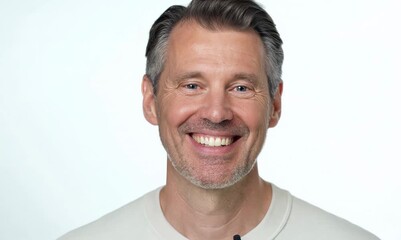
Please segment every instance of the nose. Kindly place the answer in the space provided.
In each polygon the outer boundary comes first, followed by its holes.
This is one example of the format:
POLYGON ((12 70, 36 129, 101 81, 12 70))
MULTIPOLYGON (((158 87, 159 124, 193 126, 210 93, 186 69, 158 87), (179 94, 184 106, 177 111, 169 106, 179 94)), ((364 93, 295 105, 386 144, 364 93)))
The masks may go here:
POLYGON ((202 118, 206 119, 214 123, 220 123, 224 121, 231 120, 233 119, 233 113, 231 108, 229 96, 228 98, 226 91, 222 90, 214 90, 205 95, 204 104, 202 112, 202 118))

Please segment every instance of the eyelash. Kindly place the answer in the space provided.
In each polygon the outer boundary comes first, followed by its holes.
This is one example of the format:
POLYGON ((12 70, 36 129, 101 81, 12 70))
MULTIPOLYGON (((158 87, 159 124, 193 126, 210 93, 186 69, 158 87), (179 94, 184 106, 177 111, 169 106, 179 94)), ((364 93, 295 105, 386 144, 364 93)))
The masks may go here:
MULTIPOLYGON (((234 85, 227 90, 239 98, 248 98, 254 96, 255 92, 254 92, 252 87, 248 86, 245 84, 237 84, 239 85, 234 85)), ((192 82, 193 83, 186 83, 181 85, 181 87, 185 94, 192 95, 197 95, 203 93, 202 88, 200 84, 192 82)))
POLYGON ((239 92, 243 92, 251 90, 249 88, 249 87, 242 85, 238 85, 240 86, 235 86, 234 89, 235 90, 239 92))
POLYGON ((194 90, 199 88, 199 85, 194 83, 191 83, 184 85, 185 88, 190 90, 194 90))

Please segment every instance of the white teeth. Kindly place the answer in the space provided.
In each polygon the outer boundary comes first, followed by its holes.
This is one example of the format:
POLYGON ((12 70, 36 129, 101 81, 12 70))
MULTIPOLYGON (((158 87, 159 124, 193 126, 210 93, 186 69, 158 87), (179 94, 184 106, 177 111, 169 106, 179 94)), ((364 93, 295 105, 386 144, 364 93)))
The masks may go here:
POLYGON ((215 146, 221 146, 221 142, 222 142, 220 138, 216 138, 215 141, 215 146))
POLYGON ((215 146, 215 139, 211 137, 209 139, 209 145, 211 146, 215 146))
POLYGON ((200 144, 212 147, 226 146, 231 144, 233 141, 233 139, 228 137, 211 137, 197 136, 193 136, 193 139, 200 144))
POLYGON ((226 139, 224 137, 221 142, 221 145, 226 145, 226 139))

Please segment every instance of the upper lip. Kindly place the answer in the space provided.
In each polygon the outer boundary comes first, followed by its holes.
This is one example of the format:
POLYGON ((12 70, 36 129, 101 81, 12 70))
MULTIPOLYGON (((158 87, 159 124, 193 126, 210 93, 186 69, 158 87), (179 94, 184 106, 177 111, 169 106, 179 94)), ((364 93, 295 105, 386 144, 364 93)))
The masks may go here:
POLYGON ((226 133, 213 133, 197 132, 191 132, 193 133, 189 133, 189 135, 199 135, 207 137, 209 136, 210 137, 216 137, 227 138, 231 138, 239 135, 228 134, 226 133))
POLYGON ((233 124, 213 124, 201 122, 199 123, 195 122, 191 124, 187 123, 180 126, 179 131, 192 137, 194 134, 199 135, 214 137, 218 137, 233 138, 234 141, 242 137, 243 136, 248 134, 247 128, 241 125, 237 126, 233 124))
POLYGON ((200 132, 193 132, 187 133, 192 136, 193 135, 201 135, 207 137, 214 137, 227 138, 232 138, 241 136, 236 134, 224 132, 220 132, 212 131, 214 132, 207 131, 204 131, 200 132))
POLYGON ((192 134, 197 134, 201 135, 217 137, 230 137, 241 136, 244 134, 239 130, 235 129, 231 130, 218 130, 200 129, 202 130, 191 129, 191 131, 188 131, 187 134, 194 135, 192 134))

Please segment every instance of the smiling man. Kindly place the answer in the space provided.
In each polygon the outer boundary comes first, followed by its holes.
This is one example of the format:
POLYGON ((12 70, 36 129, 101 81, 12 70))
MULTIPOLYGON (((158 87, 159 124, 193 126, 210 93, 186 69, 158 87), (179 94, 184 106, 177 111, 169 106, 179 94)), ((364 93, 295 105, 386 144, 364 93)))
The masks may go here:
POLYGON ((158 126, 162 143, 167 153, 167 178, 166 185, 91 223, 66 235, 60 239, 91 239, 96 240, 115 239, 192 239, 196 240, 263 239, 378 239, 374 235, 346 221, 294 197, 289 193, 260 178, 257 166, 257 158, 264 144, 268 129, 277 125, 281 112, 281 96, 283 89, 281 78, 281 67, 283 60, 282 41, 270 16, 256 2, 245 0, 193 0, 188 7, 173 6, 166 10, 152 26, 146 52, 147 60, 147 70, 142 82, 144 116, 150 123, 158 126))

